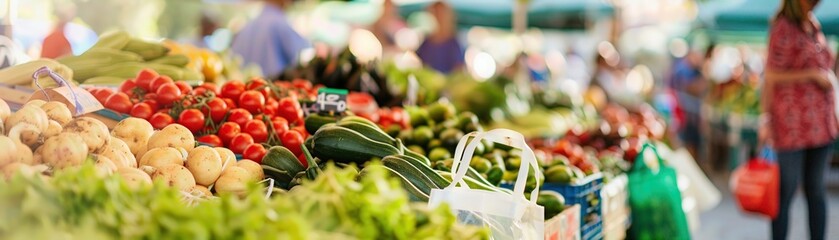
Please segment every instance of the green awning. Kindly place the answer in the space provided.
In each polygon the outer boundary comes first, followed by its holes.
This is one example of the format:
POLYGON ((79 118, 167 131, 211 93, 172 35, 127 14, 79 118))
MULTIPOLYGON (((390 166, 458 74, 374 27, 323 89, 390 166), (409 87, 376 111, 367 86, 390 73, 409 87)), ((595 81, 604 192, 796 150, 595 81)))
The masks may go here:
MULTIPOLYGON (((725 6, 716 13, 708 13, 714 15, 712 29, 719 31, 765 32, 768 29, 769 23, 776 13, 780 6, 782 0, 726 0, 727 4, 709 3, 711 8, 725 6)), ((826 34, 839 35, 839 1, 834 1, 827 0, 821 2, 817 7, 815 11, 817 17, 823 26, 823 30, 826 34)))
MULTIPOLYGON (((550 29, 577 28, 584 27, 586 19, 595 19, 613 14, 614 8, 606 0, 531 0, 528 10, 528 27, 546 28, 550 29)), ((504 28, 511 28, 512 22, 512 12, 516 0, 449 0, 448 2, 456 11, 459 25, 463 27, 476 26, 484 26, 504 28)), ((406 17, 414 12, 423 11, 430 2, 421 2, 400 5, 400 13, 406 17)))

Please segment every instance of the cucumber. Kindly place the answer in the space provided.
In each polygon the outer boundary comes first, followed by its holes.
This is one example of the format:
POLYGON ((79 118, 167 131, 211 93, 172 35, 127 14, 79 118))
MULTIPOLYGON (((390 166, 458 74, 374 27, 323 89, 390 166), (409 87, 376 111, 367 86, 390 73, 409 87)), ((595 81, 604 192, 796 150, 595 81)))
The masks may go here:
POLYGON ((432 188, 441 188, 436 185, 431 179, 418 169, 406 161, 414 161, 395 157, 393 157, 397 155, 392 155, 382 159, 383 165, 394 170, 398 172, 407 179, 415 186, 422 191, 429 194, 432 188))
POLYGON ((290 173, 295 174, 305 170, 304 166, 300 162, 294 155, 290 150, 282 146, 276 146, 269 148, 262 160, 262 164, 290 173))
POLYGON ((274 186, 285 189, 290 189, 290 183, 294 177, 287 172, 267 165, 261 165, 262 169, 265 174, 266 178, 270 178, 274 179, 274 186))
POLYGON ((334 123, 338 120, 335 117, 315 115, 314 114, 306 117, 304 121, 305 128, 308 133, 313 134, 320 128, 324 125, 330 123, 334 123))
POLYGON ((433 183, 436 188, 444 188, 449 185, 450 185, 450 181, 447 180, 441 176, 433 169, 428 165, 415 159, 410 158, 410 156, 406 155, 392 155, 385 158, 386 159, 392 158, 401 160, 403 162, 407 163, 411 165, 429 179, 433 183))
POLYGON ((326 126, 318 130, 312 137, 313 155, 321 159, 331 159, 337 162, 348 163, 353 162, 361 166, 369 160, 374 157, 382 158, 389 155, 399 154, 402 152, 393 146, 387 144, 372 140, 355 131, 339 126, 326 126))
MULTIPOLYGON (((512 191, 503 188, 495 187, 488 185, 482 183, 468 176, 464 176, 463 180, 467 184, 469 188, 473 189, 477 189, 498 192, 512 194, 512 191)), ((440 175, 449 181, 452 181, 453 175, 449 172, 437 171, 440 175)))
MULTIPOLYGON (((416 201, 429 202, 429 194, 422 191, 412 184, 411 182, 398 172, 390 168, 383 166, 375 166, 377 167, 381 167, 385 169, 388 173, 390 175, 398 179, 400 184, 406 191, 411 201, 416 201)), ((358 176, 359 178, 363 178, 369 170, 369 167, 361 170, 358 176)))
POLYGON ((353 121, 342 121, 337 123, 338 126, 344 127, 355 131, 375 141, 378 141, 387 144, 392 145, 396 145, 396 140, 383 131, 377 126, 369 126, 369 125, 353 121))

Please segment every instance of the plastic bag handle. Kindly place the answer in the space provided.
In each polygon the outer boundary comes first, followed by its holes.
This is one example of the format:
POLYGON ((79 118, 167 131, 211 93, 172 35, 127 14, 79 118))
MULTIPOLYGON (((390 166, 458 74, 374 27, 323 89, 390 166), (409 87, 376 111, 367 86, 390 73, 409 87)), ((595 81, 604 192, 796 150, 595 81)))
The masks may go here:
POLYGON ((85 112, 83 110, 84 106, 80 102, 77 95, 73 89, 67 81, 62 77, 47 67, 43 66, 35 71, 32 77, 35 84, 38 89, 43 92, 44 96, 46 97, 47 101, 51 101, 51 100, 45 89, 39 84, 38 80, 40 76, 46 74, 50 77, 57 83, 59 87, 67 86, 70 90, 72 96, 76 106, 75 109, 76 113, 73 115, 76 116, 80 115, 85 112))
POLYGON ((760 157, 759 159, 769 162, 773 162, 777 161, 776 156, 774 151, 770 146, 766 145, 763 145, 765 146, 761 147, 760 157))
POLYGON ((645 169, 650 170, 645 161, 644 160, 644 153, 649 149, 651 149, 654 153, 656 157, 660 167, 665 165, 662 158, 654 145, 648 142, 643 145, 643 146, 641 150, 636 157, 633 168, 633 171, 638 171, 642 169, 645 169))
POLYGON ((472 132, 463 137, 456 148, 452 171, 453 176, 452 182, 447 188, 455 187, 457 184, 468 187, 463 180, 468 170, 471 159, 477 144, 481 144, 481 140, 486 139, 491 141, 505 144, 522 149, 523 153, 521 157, 522 161, 514 189, 514 195, 523 197, 528 173, 532 167, 535 171, 536 185, 530 196, 530 201, 535 203, 539 192, 539 183, 542 178, 542 173, 538 171, 539 167, 533 151, 526 143, 523 136, 519 133, 508 129, 495 129, 487 132, 472 132), (474 137, 467 146, 466 142, 470 137, 474 137))

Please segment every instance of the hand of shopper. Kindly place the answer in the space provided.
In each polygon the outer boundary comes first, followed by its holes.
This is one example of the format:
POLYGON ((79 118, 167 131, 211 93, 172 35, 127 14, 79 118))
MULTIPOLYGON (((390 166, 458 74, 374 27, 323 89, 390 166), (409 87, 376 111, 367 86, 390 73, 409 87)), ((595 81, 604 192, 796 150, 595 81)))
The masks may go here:
POLYGON ((769 120, 768 115, 764 114, 762 114, 759 119, 758 137, 758 141, 759 145, 763 146, 764 145, 772 145, 772 138, 771 129, 769 125, 769 120))
POLYGON ((832 71, 828 70, 818 70, 818 71, 814 73, 812 77, 811 77, 815 83, 816 83, 821 87, 825 89, 831 89, 833 85, 832 81, 836 81, 836 77, 834 73, 832 71))

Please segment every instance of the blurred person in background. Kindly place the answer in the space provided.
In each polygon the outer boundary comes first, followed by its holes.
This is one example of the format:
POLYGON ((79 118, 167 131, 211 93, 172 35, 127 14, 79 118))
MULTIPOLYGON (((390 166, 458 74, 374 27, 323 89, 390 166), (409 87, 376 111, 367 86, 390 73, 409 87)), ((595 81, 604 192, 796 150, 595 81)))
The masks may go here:
POLYGON ((824 174, 833 152, 831 145, 839 133, 835 114, 835 100, 832 93, 831 80, 836 75, 830 70, 834 61, 813 10, 818 4, 820 0, 784 0, 772 24, 769 36, 768 50, 762 106, 763 113, 760 135, 762 140, 770 142, 777 151, 777 157, 780 170, 780 206, 777 218, 772 221, 772 239, 786 239, 788 231, 789 209, 800 178, 804 179, 804 192, 807 199, 810 235, 810 239, 825 239, 826 213, 824 174))
POLYGON ((683 121, 679 129, 679 135, 682 142, 695 159, 697 156, 697 150, 701 143, 701 136, 699 132, 701 100, 705 94, 707 87, 707 83, 702 74, 702 68, 709 51, 704 56, 699 52, 691 49, 684 57, 676 59, 672 67, 669 78, 669 86, 675 93, 679 107, 683 115, 683 121))
POLYGON ((382 45, 384 51, 387 52, 398 50, 396 45, 395 36, 398 31, 407 27, 405 22, 399 13, 399 10, 397 6, 393 4, 392 0, 384 0, 382 4, 382 13, 378 20, 373 23, 370 30, 378 39, 382 45))
POLYGON ((461 67, 464 63, 464 51, 461 46, 456 37, 456 18, 454 10, 447 4, 442 1, 437 1, 428 6, 427 10, 435 19, 437 23, 435 31, 426 37, 424 41, 417 50, 417 54, 422 61, 427 65, 443 73, 449 73, 461 67))
POLYGON ((48 35, 47 35, 43 41, 41 52, 41 57, 46 58, 56 58, 68 55, 72 55, 72 48, 70 43, 65 34, 65 28, 70 21, 75 17, 76 13, 75 5, 69 2, 57 2, 54 6, 54 10, 57 21, 53 31, 48 35))
POLYGON ((300 51, 310 46, 310 43, 294 30, 290 24, 283 10, 292 3, 292 0, 264 0, 265 3, 261 12, 254 20, 246 24, 236 36, 233 41, 231 49, 242 57, 245 65, 256 64, 262 69, 263 76, 273 79, 280 75, 282 71, 288 67, 295 65, 300 51))

